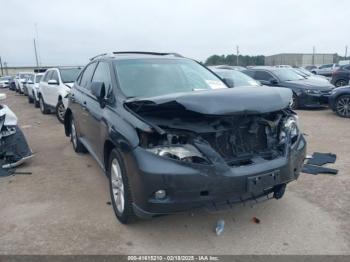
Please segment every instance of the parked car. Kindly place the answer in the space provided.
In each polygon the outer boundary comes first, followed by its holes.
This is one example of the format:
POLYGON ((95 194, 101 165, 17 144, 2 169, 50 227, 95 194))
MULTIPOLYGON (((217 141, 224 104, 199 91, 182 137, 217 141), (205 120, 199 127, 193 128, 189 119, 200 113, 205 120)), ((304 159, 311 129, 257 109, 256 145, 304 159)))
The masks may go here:
POLYGON ((15 75, 14 77, 13 75, 9 81, 9 89, 13 91, 17 91, 16 90, 15 75))
POLYGON ((28 82, 33 82, 34 80, 34 73, 29 73, 31 74, 27 74, 25 77, 25 79, 23 83, 23 94, 26 96, 28 96, 28 82))
POLYGON ((15 78, 16 91, 20 93, 21 94, 25 93, 24 92, 24 88, 23 85, 26 80, 26 77, 31 74, 33 73, 27 72, 21 72, 17 74, 15 78))
POLYGON ((304 67, 305 69, 311 72, 312 72, 313 69, 317 69, 317 66, 313 65, 308 65, 304 67))
POLYGON ((68 106, 65 116, 65 133, 70 137, 75 152, 89 151, 108 176, 112 207, 120 223, 130 223, 134 216, 145 217, 184 211, 195 208, 212 207, 227 207, 235 203, 258 201, 269 196, 278 199, 283 196, 287 183, 298 178, 305 157, 306 142, 298 127, 296 114, 288 108, 293 93, 289 89, 281 88, 261 87, 230 88, 208 69, 195 61, 180 56, 164 53, 116 52, 110 55, 103 55, 96 57, 83 69, 71 90, 68 106))
POLYGON ((240 72, 241 71, 226 69, 218 69, 214 67, 208 67, 216 74, 230 87, 255 86, 261 86, 261 83, 257 81, 245 74, 240 72))
POLYGON ((71 88, 78 75, 81 69, 77 67, 72 67, 70 68, 54 68, 48 69, 39 84, 39 103, 40 109, 43 114, 47 114, 53 111, 55 112, 58 120, 63 124, 64 117, 68 102, 67 98, 71 88))
POLYGON ((45 73, 36 73, 31 80, 27 81, 28 97, 28 102, 30 103, 34 103, 34 106, 38 108, 40 104, 39 103, 39 98, 38 94, 39 88, 39 83, 44 74, 45 73))
POLYGON ((288 65, 275 65, 275 67, 280 68, 292 68, 292 66, 288 65))
POLYGON ((13 78, 10 76, 2 76, 4 77, 0 77, 0 88, 8 88, 10 84, 10 80, 13 78))
POLYGON ((292 68, 292 70, 304 77, 308 79, 310 79, 318 81, 329 84, 329 79, 328 81, 327 77, 320 75, 316 75, 303 68, 299 67, 295 67, 297 68, 292 68))
POLYGON ((328 98, 334 86, 329 83, 323 83, 306 78, 298 74, 291 69, 286 68, 266 67, 256 67, 251 69, 242 71, 247 74, 253 78, 259 81, 264 85, 272 86, 290 88, 293 92, 293 99, 290 106, 294 109, 301 108, 319 107, 328 104, 328 98))
POLYGON ((312 69, 311 72, 318 75, 321 75, 329 77, 333 75, 331 74, 339 68, 339 65, 335 64, 324 64, 326 65, 322 65, 315 69, 312 69))
POLYGON ((336 88, 333 90, 331 95, 329 101, 330 106, 334 112, 336 112, 339 116, 343 117, 350 118, 350 85, 346 86, 344 86, 336 88))
POLYGON ((238 66, 224 65, 218 65, 214 66, 210 66, 210 68, 222 69, 226 69, 233 70, 242 71, 246 69, 246 68, 242 66, 238 66))
POLYGON ((349 84, 350 76, 350 65, 346 65, 342 66, 337 70, 333 72, 332 76, 331 83, 337 87, 342 86, 348 85, 349 84))

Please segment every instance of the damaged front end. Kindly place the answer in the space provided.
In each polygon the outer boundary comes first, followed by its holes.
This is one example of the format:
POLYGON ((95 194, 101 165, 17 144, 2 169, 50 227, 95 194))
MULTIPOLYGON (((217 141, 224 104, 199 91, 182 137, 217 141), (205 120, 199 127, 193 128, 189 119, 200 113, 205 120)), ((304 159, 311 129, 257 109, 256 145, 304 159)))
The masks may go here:
POLYGON ((32 157, 32 153, 22 132, 17 124, 17 119, 14 113, 5 105, 0 105, 0 161, 1 169, 10 169, 15 167, 21 164, 32 157))
MULTIPOLYGON (((196 99, 188 99, 188 95, 180 96, 175 99, 167 98, 132 101, 125 103, 127 110, 153 127, 153 131, 138 130, 139 138, 139 145, 134 152, 138 169, 131 171, 138 174, 143 181, 143 185, 136 184, 139 193, 135 196, 135 212, 156 214, 174 212, 200 207, 216 208, 222 205, 229 206, 235 203, 251 201, 257 202, 260 198, 267 199, 273 197, 277 199, 282 197, 287 183, 298 178, 306 153, 306 143, 298 127, 298 116, 288 107, 290 95, 283 95, 268 109, 257 103, 246 104, 247 99, 241 96, 242 101, 236 103, 232 98, 237 92, 228 91, 225 95, 226 99, 216 100, 215 93, 211 93, 211 99, 218 102, 214 104, 205 102, 207 94, 196 94, 196 99), (158 199, 156 193, 160 190, 166 192, 166 198, 158 199)), ((272 99, 257 91, 261 99, 272 99)), ((217 93, 220 97, 223 93, 217 93)))

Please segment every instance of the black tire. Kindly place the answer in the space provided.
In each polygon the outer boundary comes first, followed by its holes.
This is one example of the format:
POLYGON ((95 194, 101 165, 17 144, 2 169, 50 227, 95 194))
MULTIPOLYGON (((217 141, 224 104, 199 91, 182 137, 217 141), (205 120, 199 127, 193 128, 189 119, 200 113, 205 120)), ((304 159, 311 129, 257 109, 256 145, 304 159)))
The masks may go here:
POLYGON ((59 121, 59 122, 63 124, 64 122, 65 112, 65 108, 63 103, 62 100, 59 100, 56 106, 55 113, 56 111, 56 116, 59 121))
POLYGON ((348 84, 348 81, 347 81, 343 79, 339 79, 341 80, 337 80, 335 84, 336 87, 345 86, 348 84))
POLYGON ((32 98, 28 95, 28 101, 30 104, 34 102, 34 99, 32 98))
POLYGON ((108 164, 107 173, 109 180, 110 193, 112 206, 115 214, 118 220, 123 224, 129 224, 136 221, 136 217, 132 205, 132 197, 131 190, 129 185, 128 178, 123 160, 118 150, 114 149, 110 152, 108 164), (115 193, 118 187, 116 184, 120 185, 120 181, 123 186, 122 194, 124 201, 124 203, 122 211, 120 210, 121 206, 119 200, 117 204, 116 199, 118 198, 118 194, 115 193), (117 180, 115 178, 117 177, 113 174, 112 167, 113 164, 115 168, 115 164, 116 162, 119 166, 120 175, 121 179, 117 180))
POLYGON ((44 101, 43 97, 40 95, 39 99, 39 103, 40 111, 43 113, 41 114, 46 114, 50 113, 50 112, 47 106, 44 101))
POLYGON ((70 135, 70 139, 72 143, 73 148, 76 153, 86 153, 87 151, 85 147, 81 142, 79 138, 75 124, 74 119, 72 116, 70 122, 71 126, 70 135))
POLYGON ((297 109, 298 109, 298 98, 294 92, 293 95, 292 100, 290 104, 290 108, 294 110, 297 109))
POLYGON ((40 106, 39 101, 36 100, 34 92, 33 91, 33 95, 34 99, 33 98, 34 106, 35 108, 39 108, 40 106))
POLYGON ((337 98, 335 104, 335 111, 340 117, 349 118, 350 118, 350 95, 342 95, 337 98))

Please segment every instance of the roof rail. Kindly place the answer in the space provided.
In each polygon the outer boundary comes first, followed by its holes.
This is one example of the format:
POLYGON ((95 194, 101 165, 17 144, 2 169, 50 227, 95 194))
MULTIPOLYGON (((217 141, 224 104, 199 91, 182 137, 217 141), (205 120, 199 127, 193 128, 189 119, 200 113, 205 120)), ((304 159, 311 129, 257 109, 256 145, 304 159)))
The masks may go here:
POLYGON ((98 55, 97 55, 91 58, 90 57, 90 61, 91 61, 99 57, 107 55, 109 53, 103 53, 98 55))
POLYGON ((122 51, 118 52, 113 52, 113 54, 138 54, 155 55, 165 56, 168 55, 172 55, 176 57, 183 57, 183 56, 177 53, 168 53, 156 52, 152 52, 136 51, 122 51))

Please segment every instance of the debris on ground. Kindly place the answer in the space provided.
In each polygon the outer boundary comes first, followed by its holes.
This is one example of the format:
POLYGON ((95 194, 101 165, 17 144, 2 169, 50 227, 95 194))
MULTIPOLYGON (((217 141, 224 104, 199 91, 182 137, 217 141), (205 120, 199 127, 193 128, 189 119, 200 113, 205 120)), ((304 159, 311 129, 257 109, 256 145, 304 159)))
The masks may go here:
POLYGON ((308 159, 306 163, 303 167, 302 172, 315 175, 322 174, 329 174, 336 175, 338 172, 338 170, 333 168, 323 167, 323 165, 330 163, 335 163, 336 159, 336 154, 330 153, 324 153, 314 152, 311 158, 306 157, 308 159))
POLYGON ((218 236, 222 234, 224 230, 225 225, 225 221, 223 220, 218 220, 215 227, 215 232, 217 236, 218 234, 218 236))
POLYGON ((252 222, 256 224, 260 224, 260 219, 256 218, 258 217, 253 217, 251 220, 252 222))
POLYGON ((109 201, 105 203, 108 205, 111 205, 111 202, 109 201))
POLYGON ((337 171, 339 170, 330 168, 314 165, 306 164, 303 167, 302 172, 311 174, 315 175, 322 174, 331 174, 335 175, 339 172, 337 171))
POLYGON ((335 163, 336 159, 336 154, 328 153, 323 153, 315 152, 314 154, 313 152, 312 158, 308 159, 307 164, 314 165, 322 166, 323 165, 329 163, 335 163))

